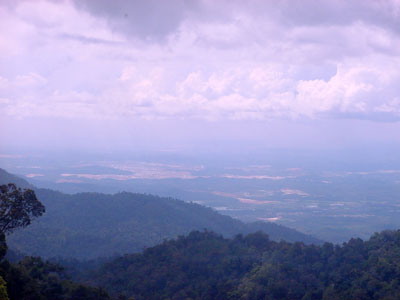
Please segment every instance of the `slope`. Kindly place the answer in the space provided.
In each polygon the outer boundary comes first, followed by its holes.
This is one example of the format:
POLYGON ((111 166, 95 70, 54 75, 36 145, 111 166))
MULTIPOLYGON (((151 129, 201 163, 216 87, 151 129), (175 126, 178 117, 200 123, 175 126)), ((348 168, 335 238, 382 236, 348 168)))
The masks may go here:
POLYGON ((294 230, 273 223, 259 222, 247 224, 227 216, 222 215, 211 209, 203 206, 174 199, 149 195, 122 192, 113 195, 96 193, 82 193, 70 195, 47 189, 35 189, 38 198, 46 207, 46 213, 29 227, 14 233, 7 239, 10 247, 24 253, 46 257, 53 257, 57 256, 87 259, 141 251, 146 247, 156 245, 164 240, 188 233, 193 230, 199 230, 208 229, 229 237, 239 233, 245 234, 259 230, 266 233, 274 240, 301 241, 308 243, 321 243, 317 239, 294 230))
POLYGON ((115 259, 103 265, 96 272, 87 273, 86 282, 100 285, 113 295, 124 295, 138 300, 151 299, 188 299, 205 300, 218 299, 247 300, 270 299, 291 299, 295 300, 314 299, 336 300, 343 299, 386 299, 391 300, 400 299, 400 230, 396 231, 386 231, 374 235, 367 241, 352 239, 340 246, 327 243, 322 246, 270 241, 267 236, 260 232, 227 240, 211 232, 193 232, 186 236, 147 249, 142 253, 127 255, 115 259))

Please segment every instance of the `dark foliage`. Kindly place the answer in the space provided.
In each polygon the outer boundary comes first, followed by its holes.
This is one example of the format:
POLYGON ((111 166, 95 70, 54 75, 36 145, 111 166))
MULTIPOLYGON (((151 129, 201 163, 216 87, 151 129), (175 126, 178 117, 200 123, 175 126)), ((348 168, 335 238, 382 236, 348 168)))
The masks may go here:
MULTIPOLYGON (((306 243, 320 243, 321 241, 292 229, 272 223, 260 222, 248 224, 220 214, 207 207, 174 199, 143 194, 128 193, 124 192, 113 195, 97 193, 84 193, 69 195, 46 189, 34 189, 37 196, 46 207, 46 214, 27 228, 14 233, 8 237, 8 243, 11 248, 20 252, 47 258, 57 257, 87 259, 112 256, 118 254, 138 252, 147 247, 161 243, 165 239, 170 239, 188 233, 193 230, 199 230, 208 229, 222 234, 226 237, 231 237, 239 233, 246 234, 260 230, 267 233, 272 240, 302 241, 306 243)), ((0 184, 16 180, 24 187, 32 187, 26 181, 0 169, 0 184)))
MULTIPOLYGON (((102 261, 82 263, 75 260, 64 260, 71 266, 79 267, 68 274, 91 286, 100 286, 119 299, 166 299, 170 300, 231 299, 238 300, 283 299, 303 300, 312 299, 372 299, 400 300, 400 231, 386 231, 374 235, 367 241, 352 239, 341 246, 326 243, 322 245, 309 245, 299 242, 272 241, 261 231, 244 236, 240 234, 229 240, 221 235, 206 230, 192 232, 185 237, 180 236, 174 240, 166 241, 157 246, 145 249, 142 253, 126 255, 106 262, 102 261)), ((50 223, 57 229, 53 233, 86 233, 87 237, 96 236, 101 240, 88 240, 80 235, 75 242, 83 242, 91 246, 88 251, 95 251, 96 246, 112 243, 115 250, 125 247, 121 241, 129 238, 129 233, 145 239, 147 234, 157 233, 156 238, 161 239, 165 234, 165 227, 176 234, 186 223, 200 225, 202 217, 213 221, 214 226, 233 232, 237 230, 235 221, 203 207, 171 199, 125 193, 113 195, 93 194, 81 194, 70 196, 47 190, 39 190, 50 199, 53 195, 60 195, 51 204, 56 213, 44 227, 39 224, 37 230, 44 228, 42 233, 50 246, 59 241, 47 235, 50 223), (67 206, 70 214, 65 215, 62 211, 67 206), (109 211, 116 209, 118 213, 109 215, 109 211), (231 222, 225 223, 228 218, 231 222)), ((50 299, 54 300, 79 299, 110 299, 106 292, 101 289, 72 282, 60 265, 32 257, 27 257, 15 265, 4 260, 0 265, 0 296, 4 299, 50 299)), ((30 219, 41 214, 29 214, 33 209, 27 209, 29 222, 13 223, 13 218, 3 224, 16 224, 5 231, 29 225, 30 219)), ((1 235, 0 254, 6 251, 5 234, 1 235)), ((2 212, 20 218, 20 213, 6 210, 2 212)), ((72 242, 72 251, 83 251, 72 242)), ((22 206, 10 205, 15 210, 26 208, 22 206)), ((264 226, 256 223, 253 227, 264 226)), ((26 238, 25 242, 35 241, 26 238)), ((7 202, 11 195, 4 198, 7 202)), ((10 195, 6 189, 4 195, 10 195)))
POLYGON ((45 208, 41 202, 37 199, 33 190, 29 189, 22 190, 12 183, 0 186, 0 233, 6 234, 12 232, 18 228, 23 228, 29 225, 33 219, 39 217, 45 212, 45 208))
POLYGON ((207 232, 193 232, 186 237, 182 237, 145 250, 142 254, 126 255, 103 265, 96 273, 88 275, 86 280, 92 283, 100 284, 112 294, 141 299, 237 299, 245 300, 278 299, 400 299, 400 231, 386 231, 375 235, 365 242, 359 239, 353 239, 341 246, 335 246, 329 243, 320 246, 270 241, 266 235, 260 232, 244 236, 239 235, 232 239, 226 239, 221 236, 207 232))
POLYGON ((113 295, 122 294, 140 299, 227 299, 228 295, 239 283, 239 279, 252 269, 255 263, 259 262, 264 251, 268 250, 270 242, 267 236, 261 233, 252 234, 245 237, 239 236, 233 239, 226 239, 219 235, 207 231, 203 232, 193 231, 186 237, 182 237, 145 250, 142 254, 126 255, 104 265, 92 278, 92 282, 99 284, 110 291, 113 295))
POLYGON ((142 194, 120 193, 113 195, 94 193, 83 193, 72 195, 68 195, 49 190, 37 189, 36 194, 46 207, 46 214, 27 228, 14 233, 8 238, 10 247, 21 252, 48 258, 59 256, 83 259, 111 256, 117 253, 121 254, 139 252, 146 248, 160 243, 165 239, 169 239, 186 234, 193 230, 200 230, 207 229, 222 234, 226 237, 231 237, 239 233, 245 234, 261 230, 269 234, 272 240, 284 239, 289 241, 320 242, 296 231, 276 224, 260 222, 252 224, 247 224, 216 212, 203 206, 174 199, 142 194))
POLYGON ((0 263, 0 275, 6 282, 8 297, 12 299, 37 300, 65 300, 69 299, 80 300, 103 300, 110 299, 106 292, 98 288, 89 287, 69 281, 62 267, 58 265, 43 261, 39 258, 35 257, 26 257, 17 264, 12 264, 7 261, 0 263))
MULTIPOLYGON (((14 299, 35 300, 47 300, 86 299, 101 300, 110 299, 107 293, 100 289, 85 286, 68 280, 61 266, 47 262, 43 262, 40 258, 30 257, 26 257, 17 264, 13 264, 4 259, 0 264, 0 300, 14 299)), ((37 198, 33 190, 27 189, 23 191, 14 184, 10 183, 9 184, 0 186, 0 258, 3 258, 7 251, 7 247, 5 234, 13 231, 18 228, 23 228, 29 225, 32 219, 39 217, 44 213, 45 208, 37 198)))
POLYGON ((29 189, 22 190, 12 183, 0 186, 0 260, 4 257, 8 249, 5 236, 18 228, 23 228, 29 225, 33 219, 39 217, 45 212, 45 208, 37 198, 33 190, 29 189))

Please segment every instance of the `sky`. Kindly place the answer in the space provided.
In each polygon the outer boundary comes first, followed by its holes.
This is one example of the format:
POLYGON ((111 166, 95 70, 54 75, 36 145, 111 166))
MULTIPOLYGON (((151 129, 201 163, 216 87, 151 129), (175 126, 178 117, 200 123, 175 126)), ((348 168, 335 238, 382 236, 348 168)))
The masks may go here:
POLYGON ((112 0, 40 1, 0 0, 0 154, 32 149, 60 150, 65 149, 92 151, 123 149, 131 150, 191 151, 195 149, 227 151, 234 148, 257 149, 265 148, 318 149, 366 147, 398 147, 400 143, 400 0, 280 0, 268 1, 202 0, 136 1, 112 0))

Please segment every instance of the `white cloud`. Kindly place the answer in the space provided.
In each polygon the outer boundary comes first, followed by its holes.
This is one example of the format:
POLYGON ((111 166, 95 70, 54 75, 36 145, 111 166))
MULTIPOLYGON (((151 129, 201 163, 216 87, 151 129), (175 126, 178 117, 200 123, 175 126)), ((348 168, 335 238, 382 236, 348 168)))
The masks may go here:
POLYGON ((34 73, 29 73, 31 74, 22 75, 18 75, 15 80, 14 83, 17 89, 18 88, 24 87, 27 88, 32 88, 45 85, 48 81, 43 77, 38 74, 34 73))
MULTIPOLYGON (((400 41, 396 26, 398 22, 399 6, 396 1, 355 1, 328 1, 316 4, 312 1, 294 1, 292 6, 286 1, 255 1, 246 6, 241 2, 200 2, 190 7, 182 6, 180 1, 173 2, 180 11, 169 20, 165 15, 157 26, 134 20, 125 20, 126 16, 112 15, 106 3, 80 5, 72 2, 20 1, 11 6, 0 6, 1 26, 9 29, 0 39, 0 98, 8 100, 1 103, 1 113, 19 117, 30 116, 53 116, 71 118, 114 118, 121 116, 149 119, 158 118, 173 118, 217 120, 293 118, 331 118, 342 117, 395 120, 399 117, 400 41), (138 27, 129 31, 128 24, 138 27), (144 29, 139 27, 146 24, 151 27, 144 29), (160 28, 159 24, 165 24, 165 29, 160 28), (315 11, 309 10, 315 4, 315 11)), ((134 2, 126 7, 127 14, 137 6, 146 13, 159 15, 160 11, 153 12, 151 7, 134 2)))

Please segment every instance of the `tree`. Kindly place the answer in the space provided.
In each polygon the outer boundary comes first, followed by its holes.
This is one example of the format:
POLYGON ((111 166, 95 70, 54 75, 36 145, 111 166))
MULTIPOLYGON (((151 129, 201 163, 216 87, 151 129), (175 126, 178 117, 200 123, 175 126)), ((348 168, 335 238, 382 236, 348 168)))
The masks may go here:
POLYGON ((22 190, 14 184, 10 183, 7 185, 1 185, 0 188, 0 259, 3 258, 7 250, 7 247, 5 239, 5 235, 11 233, 16 229, 21 227, 23 228, 29 225, 33 219, 40 216, 45 212, 45 208, 41 202, 37 199, 33 190, 29 189, 22 190))
POLYGON ((17 228, 21 227, 23 228, 29 225, 33 219, 40 216, 45 212, 45 208, 41 202, 37 199, 33 190, 29 189, 22 190, 14 185, 16 184, 8 183, 10 184, 0 186, 0 233, 7 234, 12 232, 17 228))
POLYGON ((9 298, 7 292, 7 288, 6 283, 3 278, 3 277, 0 276, 0 300, 9 300, 9 298))

